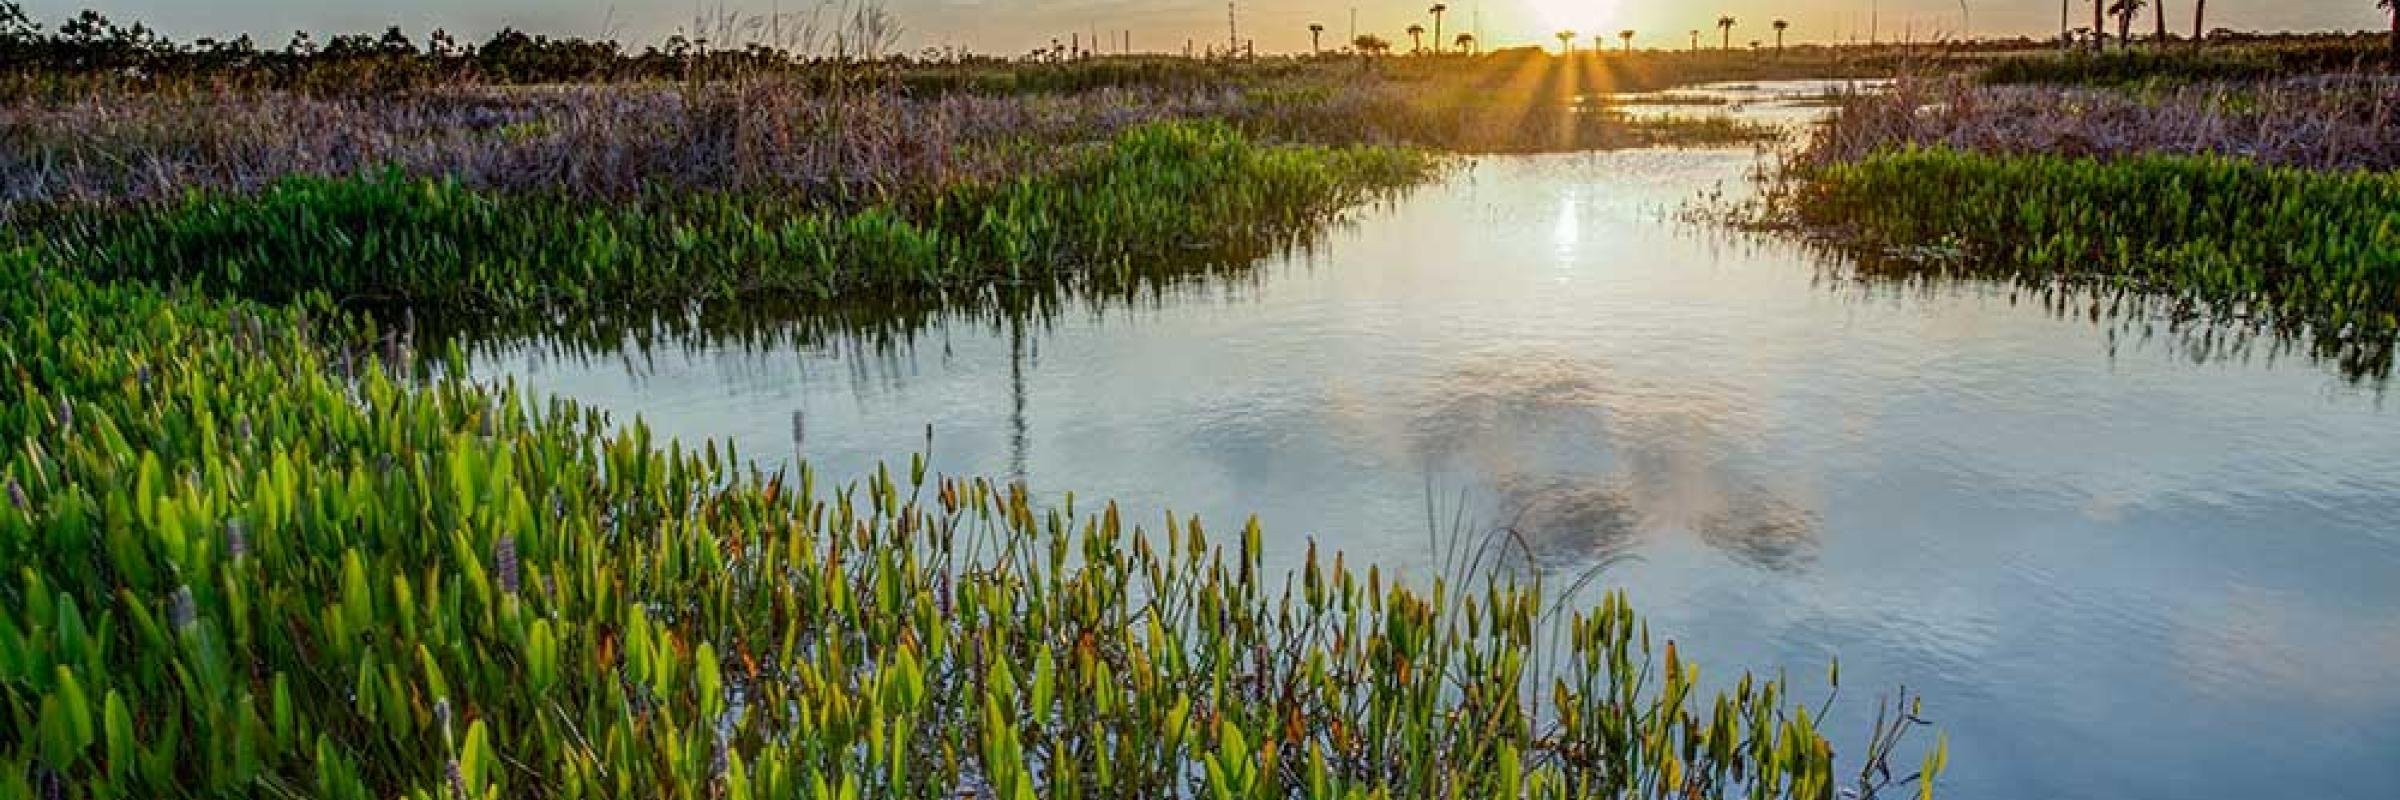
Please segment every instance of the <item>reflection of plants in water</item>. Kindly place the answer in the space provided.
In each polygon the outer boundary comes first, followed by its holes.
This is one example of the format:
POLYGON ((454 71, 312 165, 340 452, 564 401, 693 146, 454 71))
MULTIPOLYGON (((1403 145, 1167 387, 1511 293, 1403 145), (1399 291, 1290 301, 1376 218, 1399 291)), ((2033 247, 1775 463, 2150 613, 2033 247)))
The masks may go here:
POLYGON ((913 351, 928 332, 954 327, 979 327, 989 331, 1045 330, 1070 314, 1104 315, 1111 312, 1161 308, 1177 298, 1202 293, 1217 295, 1253 287, 1260 281, 1254 266, 1272 258, 1307 253, 1324 235, 1347 224, 1337 220, 1310 230, 1289 232, 1211 248, 1174 251, 1134 266, 950 291, 859 294, 835 300, 732 298, 694 302, 663 310, 647 308, 590 308, 566 315, 531 314, 437 318, 427 323, 427 335, 438 344, 455 344, 471 356, 534 355, 569 361, 619 358, 632 370, 658 352, 817 350, 836 348, 862 359, 899 357, 913 351))
MULTIPOLYGON (((2272 319, 2250 316, 2245 309, 2217 307, 2191 298, 2105 285, 2095 282, 2026 277, 1998 284, 2006 289, 2005 300, 2012 306, 2034 306, 2055 319, 2083 322, 2102 332, 2108 357, 2117 358, 2126 344, 2159 346, 2164 354, 2197 364, 2297 358, 2328 368, 2346 382, 2380 395, 2393 374, 2395 347, 2400 347, 2400 336, 2363 334, 2311 324, 2280 324, 2272 319)), ((1819 250, 1814 283, 1824 290, 1861 299, 1934 298, 1987 289, 1995 285, 1991 277, 1971 270, 1906 266, 1819 250)))
POLYGON ((1957 249, 1934 246, 1861 250, 1818 235, 1787 236, 1788 229, 1762 225, 1758 200, 1719 193, 1685 205, 1675 213, 1679 233, 1746 256, 1780 249, 1811 265, 1817 287, 1865 299, 1946 297, 1996 286, 2005 289, 2011 305, 2035 305, 2059 320, 2078 319, 2104 330, 2108 356, 2115 358, 2124 342, 2157 343, 2169 354, 2198 363, 2301 357, 2332 370, 2344 381, 2380 393, 2392 376, 2400 332, 2375 333, 2276 315, 2245 304, 2213 303, 2195 296, 2132 286, 2108 278, 2029 273, 1982 268, 1957 249))

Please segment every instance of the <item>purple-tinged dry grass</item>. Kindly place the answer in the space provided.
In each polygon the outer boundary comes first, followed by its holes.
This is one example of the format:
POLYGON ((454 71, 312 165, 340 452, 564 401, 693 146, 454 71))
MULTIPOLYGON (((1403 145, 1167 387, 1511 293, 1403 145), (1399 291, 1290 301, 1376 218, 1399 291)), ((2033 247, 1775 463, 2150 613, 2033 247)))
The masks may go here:
POLYGON ((60 107, 0 109, 0 203, 137 201, 176 197, 192 190, 249 190, 290 175, 343 176, 393 166, 413 174, 453 177, 474 188, 622 198, 647 188, 791 192, 828 201, 866 199, 909 188, 936 188, 1033 170, 1044 162, 1042 151, 1022 144, 1098 140, 1146 122, 1208 115, 1219 101, 1205 96, 1138 94, 1105 90, 1073 99, 953 95, 923 101, 877 91, 830 96, 759 82, 692 89, 667 85, 517 89, 447 89, 384 99, 270 94, 92 99, 60 107))
POLYGON ((1569 83, 1535 81, 1501 90, 1313 74, 1259 85, 1109 88, 1063 93, 915 95, 889 87, 834 92, 796 81, 761 79, 699 85, 655 83, 538 87, 456 87, 383 95, 260 92, 95 94, 68 103, 0 105, 0 217, 10 209, 51 204, 135 204, 170 199, 195 191, 248 191, 292 175, 338 177, 395 167, 409 174, 457 179, 469 188, 621 200, 646 191, 767 193, 811 204, 850 205, 930 197, 961 184, 1046 174, 1063 145, 1107 140, 1127 130, 1156 122, 1222 120, 1263 142, 1416 146, 1468 152, 1577 150, 1679 143, 1729 144, 1755 140, 1772 132, 1715 121, 1662 122, 1573 112, 1569 83))
POLYGON ((2247 158, 2269 165, 2331 170, 2400 168, 2400 78, 2359 73, 2324 75, 2265 82, 2202 84, 2137 91, 2064 87, 1983 87, 1959 78, 1905 80, 1889 92, 1847 98, 1835 122, 1821 129, 1798 158, 1800 166, 1855 162, 1876 152, 1913 146, 1995 154, 2025 154, 2109 158, 2137 155, 2220 155, 2247 158))

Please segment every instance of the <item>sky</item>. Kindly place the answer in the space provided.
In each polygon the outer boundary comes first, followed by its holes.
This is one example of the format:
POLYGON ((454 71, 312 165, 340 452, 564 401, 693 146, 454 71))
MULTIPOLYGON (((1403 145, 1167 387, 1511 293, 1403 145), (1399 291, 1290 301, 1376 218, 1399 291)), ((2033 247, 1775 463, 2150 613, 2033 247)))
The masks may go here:
MULTIPOLYGON (((51 25, 85 7, 96 8, 119 22, 142 21, 178 40, 249 33, 265 44, 280 44, 297 28, 319 33, 375 31, 397 24, 417 38, 438 26, 468 41, 510 26, 538 33, 613 38, 637 48, 692 26, 696 8, 723 8, 752 15, 796 14, 819 5, 872 0, 699 0, 534 0, 18 0, 33 16, 51 25)), ((1767 23, 1778 17, 1791 21, 1789 41, 1841 42, 1876 35, 1885 40, 1957 33, 1971 23, 1977 35, 2056 35, 2060 5, 2049 0, 1967 0, 1964 13, 1958 0, 1452 0, 1444 38, 1480 27, 1487 47, 1553 42, 1552 33, 1570 29, 1590 37, 1634 28, 1637 46, 1681 47, 1695 28, 1713 33, 1716 16, 1729 13, 1739 20, 1735 40, 1772 39, 1767 23)), ((983 54, 1016 54, 1078 32, 1113 39, 1130 30, 1136 51, 1181 51, 1189 40, 1203 47, 1229 40, 1225 0, 882 0, 903 29, 903 49, 956 45, 983 54)), ((1354 8, 1358 30, 1403 43, 1408 24, 1428 24, 1430 0, 1237 0, 1239 34, 1265 53, 1307 50, 1310 22, 1325 24, 1327 45, 1348 40, 1354 8)), ((2218 0, 2209 4, 2210 27, 2268 30, 2381 29, 2389 24, 2373 0, 2218 0)), ((2170 29, 2189 32, 2192 0, 2167 0, 2170 29)), ((2088 0, 2075 0, 2074 17, 2089 24, 2088 0)), ((2152 25, 2146 15, 2136 29, 2152 25)))

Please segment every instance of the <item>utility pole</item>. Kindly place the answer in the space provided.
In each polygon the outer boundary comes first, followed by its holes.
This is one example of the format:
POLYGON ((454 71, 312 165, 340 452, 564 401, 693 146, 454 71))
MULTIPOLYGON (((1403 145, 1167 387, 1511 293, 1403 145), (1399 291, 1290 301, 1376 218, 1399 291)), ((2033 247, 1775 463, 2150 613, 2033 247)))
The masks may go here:
POLYGON ((1241 48, 1241 41, 1238 30, 1238 21, 1235 2, 1227 2, 1228 11, 1229 53, 1238 52, 1241 48))

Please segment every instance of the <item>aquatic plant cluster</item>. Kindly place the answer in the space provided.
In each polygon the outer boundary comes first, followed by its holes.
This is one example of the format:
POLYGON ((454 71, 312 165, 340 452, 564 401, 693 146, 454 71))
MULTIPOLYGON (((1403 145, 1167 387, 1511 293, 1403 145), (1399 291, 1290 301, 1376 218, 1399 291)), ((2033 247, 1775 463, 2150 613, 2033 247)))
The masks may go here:
POLYGON ((1957 249, 1953 263, 1979 264, 2191 297, 2220 306, 2222 312, 2325 324, 2334 330, 2400 332, 2400 178, 2388 174, 2315 172, 2225 157, 2135 156, 2100 162, 2057 156, 2005 156, 1950 150, 1903 150, 1815 169, 1791 202, 1800 220, 1814 227, 1840 230, 1846 243, 1884 252, 1929 246, 1957 249))
POLYGON ((2260 325, 2312 336, 2320 352, 2387 370, 2400 319, 2400 165, 2400 82, 2378 72, 2337 72, 2253 81, 2147 84, 2137 87, 1995 86, 1956 77, 1906 80, 1888 94, 1852 96, 1771 179, 1762 214, 1768 225, 1795 227, 1882 270, 1934 267, 2018 278, 2037 285, 2071 284, 2176 298, 2179 315, 2260 325))
POLYGON ((771 193, 655 192, 622 203, 597 205, 562 192, 480 192, 455 181, 387 175, 345 179, 287 178, 256 194, 199 194, 155 212, 91 211, 27 226, 29 243, 95 278, 193 283, 277 302, 321 290, 348 304, 518 312, 591 309, 594 305, 959 289, 994 283, 1073 282, 1099 272, 1163 271, 1212 250, 1275 242, 1309 231, 1334 212, 1426 179, 1439 165, 1423 151, 1395 148, 1269 147, 1216 123, 1161 123, 1127 130, 1102 144, 1061 149, 1048 169, 1009 179, 957 182, 930 199, 872 204, 856 210, 812 210, 771 193))
POLYGON ((77 275, 21 250, 0 258, 0 312, 0 428, 11 436, 0 473, 0 796, 622 797, 1828 797, 1929 785, 1890 758, 1917 717, 1901 707, 1840 767, 1816 720, 1781 681, 1718 677, 1702 692, 1699 669, 1650 635, 1619 597, 1568 614, 1564 595, 1474 565, 1416 584, 1315 554, 1292 576, 1265 574, 1257 526, 1221 538, 1176 518, 1147 535, 1110 509, 1038 508, 1023 488, 927 474, 922 459, 839 489, 809 473, 761 475, 732 449, 664 442, 571 404, 463 381, 456 364, 411 378, 406 354, 349 344, 378 338, 316 297, 283 309, 77 275))

